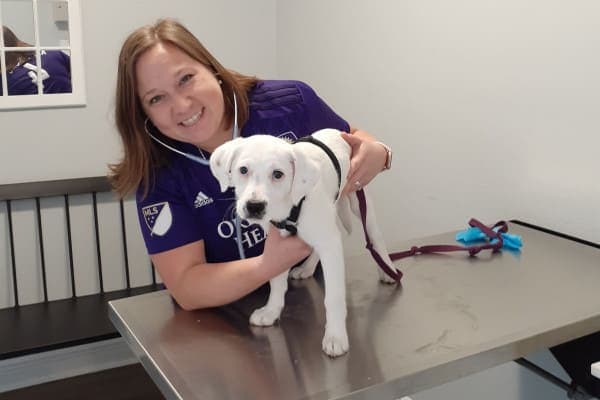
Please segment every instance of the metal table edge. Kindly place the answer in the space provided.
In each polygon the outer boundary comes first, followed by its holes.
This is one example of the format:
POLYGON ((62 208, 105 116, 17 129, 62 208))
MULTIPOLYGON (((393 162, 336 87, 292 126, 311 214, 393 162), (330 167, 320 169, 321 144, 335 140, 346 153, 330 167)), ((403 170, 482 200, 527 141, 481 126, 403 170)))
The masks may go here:
POLYGON ((183 398, 164 375, 160 371, 158 365, 145 349, 139 340, 128 327, 119 313, 116 309, 113 303, 118 302, 123 299, 113 300, 108 302, 109 308, 109 318, 115 327, 119 332, 140 362, 153 381, 158 387, 162 394, 168 399, 183 400, 183 398))

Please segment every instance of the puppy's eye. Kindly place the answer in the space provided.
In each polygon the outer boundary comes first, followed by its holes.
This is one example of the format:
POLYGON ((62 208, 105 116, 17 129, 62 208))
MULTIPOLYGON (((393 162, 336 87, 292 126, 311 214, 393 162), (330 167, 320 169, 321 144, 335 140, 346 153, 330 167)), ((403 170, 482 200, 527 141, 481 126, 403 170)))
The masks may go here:
POLYGON ((248 168, 244 166, 242 166, 241 168, 240 166, 239 172, 243 175, 247 174, 248 172, 248 168))
POLYGON ((274 179, 278 180, 282 178, 284 175, 284 173, 283 172, 278 170, 274 170, 272 175, 274 179))

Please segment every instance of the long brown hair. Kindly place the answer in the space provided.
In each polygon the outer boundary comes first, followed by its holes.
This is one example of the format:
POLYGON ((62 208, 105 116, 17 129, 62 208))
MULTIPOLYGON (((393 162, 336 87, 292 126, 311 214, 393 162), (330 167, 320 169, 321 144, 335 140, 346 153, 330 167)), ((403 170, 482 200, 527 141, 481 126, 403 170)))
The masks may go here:
MULTIPOLYGON (((6 68, 8 72, 11 72, 14 68, 23 63, 35 57, 35 51, 7 51, 5 55, 6 68)), ((3 31, 4 47, 31 47, 33 46, 19 39, 13 31, 7 27, 8 26, 3 25, 3 31)), ((1 72, 1 66, 0 69, 1 72)))
POLYGON ((142 54, 159 43, 167 43, 175 46, 216 74, 222 82, 222 88, 225 106, 224 117, 231 125, 234 115, 234 107, 231 92, 235 93, 238 106, 238 125, 242 128, 248 118, 249 111, 248 91, 256 85, 258 78, 251 76, 247 76, 225 68, 216 59, 199 41, 195 36, 180 23, 172 19, 160 19, 154 24, 141 27, 129 35, 122 46, 119 58, 116 93, 116 103, 115 116, 117 128, 124 147, 123 159, 118 163, 109 165, 110 172, 109 177, 114 190, 120 197, 124 197, 141 185, 145 197, 152 183, 153 172, 166 162, 165 149, 156 145, 145 131, 145 123, 146 117, 136 91, 136 64, 142 54))

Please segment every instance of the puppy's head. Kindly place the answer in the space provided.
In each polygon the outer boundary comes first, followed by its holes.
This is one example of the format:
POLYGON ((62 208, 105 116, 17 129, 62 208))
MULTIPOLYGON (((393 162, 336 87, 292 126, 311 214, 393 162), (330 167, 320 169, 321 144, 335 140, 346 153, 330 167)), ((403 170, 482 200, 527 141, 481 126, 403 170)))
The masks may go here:
POLYGON ((210 161, 211 171, 220 183, 221 190, 225 191, 229 187, 234 187, 237 199, 236 210, 241 217, 260 224, 266 229, 270 220, 281 220, 287 217, 292 206, 298 203, 315 185, 319 176, 318 165, 304 154, 298 151, 296 147, 286 141, 267 135, 255 135, 248 138, 239 138, 228 142, 218 147, 212 155, 210 161))

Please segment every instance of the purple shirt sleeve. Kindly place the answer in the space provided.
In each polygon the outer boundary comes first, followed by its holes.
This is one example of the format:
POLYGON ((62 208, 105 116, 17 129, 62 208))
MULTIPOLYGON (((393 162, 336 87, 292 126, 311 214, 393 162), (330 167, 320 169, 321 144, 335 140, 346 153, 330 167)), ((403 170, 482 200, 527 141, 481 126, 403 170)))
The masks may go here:
POLYGON ((332 128, 347 132, 349 132, 350 128, 349 123, 342 118, 326 103, 322 100, 310 86, 302 82, 298 82, 298 86, 303 97, 305 108, 305 116, 308 129, 311 133, 318 130, 328 128, 332 128))

